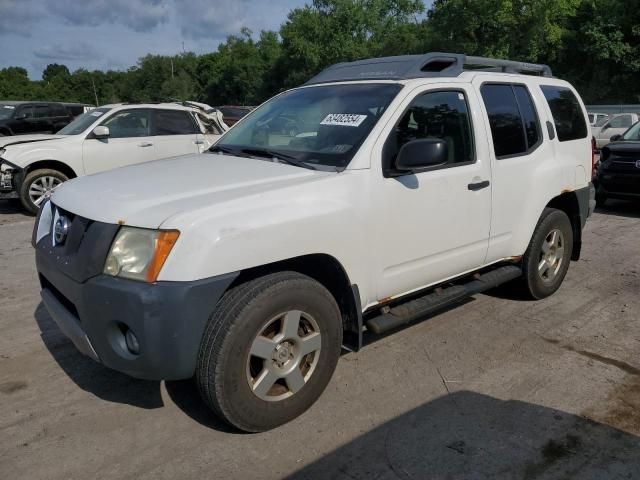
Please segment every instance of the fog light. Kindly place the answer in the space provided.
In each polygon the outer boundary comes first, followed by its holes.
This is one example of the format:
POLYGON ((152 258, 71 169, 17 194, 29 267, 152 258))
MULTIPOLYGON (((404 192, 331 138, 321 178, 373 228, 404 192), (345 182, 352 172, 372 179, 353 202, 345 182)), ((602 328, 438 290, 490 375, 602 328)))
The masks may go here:
POLYGON ((127 348, 129 352, 136 355, 139 354, 139 343, 137 338, 131 329, 128 329, 125 334, 125 339, 127 348))

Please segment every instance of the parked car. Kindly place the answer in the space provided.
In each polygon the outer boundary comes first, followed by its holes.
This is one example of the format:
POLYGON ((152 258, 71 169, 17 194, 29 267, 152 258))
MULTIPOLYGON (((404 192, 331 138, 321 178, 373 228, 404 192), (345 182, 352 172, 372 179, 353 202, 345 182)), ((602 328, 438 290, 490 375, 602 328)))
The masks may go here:
POLYGON ((593 157, 585 107, 571 84, 555 78, 547 66, 440 53, 366 60, 329 67, 301 87, 284 92, 257 108, 219 140, 209 153, 143 164, 77 179, 58 188, 40 210, 33 237, 44 306, 82 353, 109 367, 135 377, 154 379, 195 379, 204 401, 222 418, 243 431, 263 431, 299 416, 318 398, 330 380, 343 348, 356 350, 362 347, 363 330, 380 335, 504 282, 516 280, 525 293, 536 300, 552 295, 560 286, 572 260, 579 260, 583 227, 595 204, 591 175, 593 157), (306 118, 317 117, 313 136, 284 137, 264 127, 276 113, 295 108, 306 118))
POLYGON ((7 136, 34 133, 55 133, 69 123, 73 118, 62 103, 42 102, 22 102, 0 101, 0 136, 7 136))
POLYGON ((63 104, 71 116, 74 118, 84 113, 86 113, 96 108, 93 106, 88 104, 76 103, 63 103, 63 104))
POLYGON ((615 135, 611 138, 611 142, 602 149, 600 162, 594 180, 596 187, 596 201, 599 206, 603 206, 608 198, 629 199, 640 199, 640 122, 637 122, 622 135, 615 135))
POLYGON ((254 107, 240 106, 221 106, 215 108, 223 113, 222 114, 225 122, 228 126, 232 126, 249 113, 254 107))
POLYGON ((603 113, 588 113, 589 125, 599 127, 603 125, 610 116, 609 114, 603 113))
POLYGON ((605 145, 609 143, 612 136, 622 134, 634 124, 640 120, 640 115, 632 113, 625 113, 611 116, 601 127, 595 127, 592 129, 595 140, 597 150, 599 150, 605 145))
POLYGON ((68 179, 133 164, 191 153, 203 152, 213 144, 227 128, 217 112, 209 113, 197 107, 169 104, 124 104, 103 106, 81 115, 55 135, 41 135, 8 137, 0 142, 0 198, 19 198, 27 212, 35 213, 42 202, 57 186, 68 179))

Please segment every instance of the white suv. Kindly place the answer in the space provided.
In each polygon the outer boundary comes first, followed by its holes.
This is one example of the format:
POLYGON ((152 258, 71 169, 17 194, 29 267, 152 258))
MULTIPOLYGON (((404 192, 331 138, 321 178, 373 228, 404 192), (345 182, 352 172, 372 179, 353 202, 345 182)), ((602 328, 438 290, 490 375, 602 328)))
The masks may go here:
POLYGON ((202 152, 210 147, 228 127, 223 123, 221 113, 200 104, 123 104, 102 106, 82 115, 54 135, 28 135, 3 138, 0 142, 0 198, 19 198, 27 211, 35 213, 43 200, 60 184, 68 179, 143 162, 181 155, 202 152))
POLYGON ((452 54, 429 54, 368 60, 332 66, 301 87, 281 93, 249 114, 222 137, 209 153, 139 165, 71 181, 57 189, 38 215, 33 237, 44 306, 80 351, 109 367, 136 377, 155 379, 195 378, 204 400, 217 414, 241 430, 259 431, 275 427, 301 414, 316 400, 329 382, 342 349, 359 350, 364 332, 379 334, 419 319, 469 296, 515 279, 533 299, 548 297, 560 287, 571 261, 579 259, 583 227, 595 204, 591 181, 593 157, 585 108, 575 90, 566 82, 553 78, 548 67, 452 54), (295 137, 282 132, 283 117, 298 123, 295 137))

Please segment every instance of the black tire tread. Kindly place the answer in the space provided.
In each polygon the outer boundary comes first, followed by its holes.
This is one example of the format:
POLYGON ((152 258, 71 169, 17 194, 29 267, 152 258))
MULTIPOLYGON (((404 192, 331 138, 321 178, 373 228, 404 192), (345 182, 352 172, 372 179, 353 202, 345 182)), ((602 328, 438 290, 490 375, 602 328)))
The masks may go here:
MULTIPOLYGON (((219 416, 241 430, 249 432, 264 431, 259 426, 247 424, 240 424, 226 407, 223 401, 223 393, 220 389, 223 373, 217 366, 216 360, 221 354, 225 339, 228 335, 233 335, 237 325, 235 321, 243 310, 250 307, 253 301, 266 290, 276 288, 281 285, 291 288, 291 282, 311 283, 322 286, 309 277, 296 272, 288 271, 274 273, 239 284, 228 291, 221 299, 207 324, 198 354, 196 373, 196 382, 201 396, 207 405, 219 416)), ((335 303, 335 300, 329 291, 325 289, 328 297, 335 303)))

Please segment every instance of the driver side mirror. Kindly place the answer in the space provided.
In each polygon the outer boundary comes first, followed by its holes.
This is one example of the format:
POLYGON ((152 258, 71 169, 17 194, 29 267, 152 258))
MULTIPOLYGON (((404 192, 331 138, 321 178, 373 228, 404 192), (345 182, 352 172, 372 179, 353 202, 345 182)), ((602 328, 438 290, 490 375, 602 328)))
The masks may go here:
POLYGON ((448 146, 446 142, 437 138, 425 138, 411 141, 403 145, 398 154, 396 162, 396 168, 401 171, 409 173, 418 173, 429 169, 436 166, 446 164, 448 159, 448 146))
POLYGON ((614 142, 622 140, 622 135, 619 134, 612 136, 610 139, 611 142, 614 142))
POLYGON ((93 129, 92 133, 94 137, 94 138, 101 139, 107 138, 110 136, 110 132, 108 127, 104 126, 98 126, 93 129))

